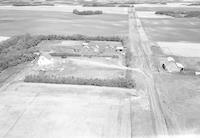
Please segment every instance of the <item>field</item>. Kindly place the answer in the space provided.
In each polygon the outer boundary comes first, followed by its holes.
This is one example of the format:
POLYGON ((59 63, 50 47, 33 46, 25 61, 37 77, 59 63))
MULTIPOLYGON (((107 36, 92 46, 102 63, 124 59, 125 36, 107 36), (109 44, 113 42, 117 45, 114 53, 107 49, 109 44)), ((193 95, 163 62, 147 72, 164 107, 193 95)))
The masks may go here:
POLYGON ((150 39, 156 41, 165 41, 169 42, 186 41, 190 42, 199 43, 200 42, 199 38, 200 34, 200 28, 198 27, 200 24, 199 19, 197 18, 176 18, 176 19, 160 15, 159 18, 151 18, 151 16, 150 16, 147 18, 142 18, 142 23, 144 24, 145 28, 146 31, 150 39))
POLYGON ((69 34, 69 35, 73 34, 94 35, 105 35, 109 36, 116 35, 126 35, 127 33, 128 28, 127 15, 117 14, 107 14, 87 16, 83 16, 73 15, 71 10, 71 13, 64 12, 48 11, 38 11, 14 10, 0 10, 0 36, 11 36, 28 33, 33 34, 47 34, 45 35, 54 34, 60 34, 64 35, 69 34))
POLYGON ((80 5, 64 5, 63 0, 57 0, 57 6, 0 6, 0 38, 2 41, 10 37, 14 40, 1 43, 1 55, 2 65, 9 65, 2 69, 0 76, 0 137, 18 138, 34 138, 45 137, 66 138, 66 136, 77 138, 88 137, 97 138, 107 138, 117 137, 121 138, 142 137, 153 137, 159 135, 199 134, 200 130, 200 123, 199 119, 200 113, 199 91, 200 77, 197 75, 200 71, 200 19, 196 18, 176 18, 164 15, 158 15, 154 12, 161 10, 183 10, 191 11, 200 10, 198 6, 188 6, 181 3, 157 4, 138 4, 134 7, 83 7, 80 5), (73 9, 94 11, 99 10, 104 14, 97 15, 76 15, 72 13, 73 9), (11 36, 26 34, 28 34, 16 39, 11 36), (169 70, 168 66, 176 68, 176 71, 169 70), (26 59, 34 55, 34 57, 27 60, 26 59), (31 55, 26 57, 26 53, 31 55))
MULTIPOLYGON (((159 10, 163 10, 163 8, 157 7, 159 8, 154 7, 140 11, 138 13, 148 37, 150 40, 152 47, 154 64, 158 67, 158 72, 154 73, 157 84, 159 91, 159 95, 163 112, 168 123, 169 133, 179 132, 181 134, 199 134, 199 125, 198 118, 200 114, 198 110, 199 106, 199 83, 200 79, 199 76, 195 76, 195 72, 200 71, 200 48, 199 50, 200 42, 200 31, 198 26, 200 25, 200 20, 197 18, 173 18, 168 16, 162 15, 158 16, 152 13, 159 10), (170 73, 165 71, 161 66, 163 62, 168 57, 173 57, 176 63, 181 63, 184 67, 184 73, 170 73)), ((164 8, 164 10, 170 10, 175 11, 178 9, 175 7, 171 7, 169 8, 164 8)), ((185 10, 200 10, 197 8, 182 8, 185 10)))
MULTIPOLYGON (((0 117, 4 119, 0 119, 0 138, 5 136, 10 137, 39 137, 37 136, 47 137, 56 136, 54 137, 64 138, 65 134, 74 136, 75 137, 86 137, 91 136, 94 138, 100 137, 102 133, 107 137, 114 136, 129 137, 131 132, 130 121, 130 106, 129 95, 136 97, 135 92, 132 90, 111 88, 93 87, 84 86, 80 87, 68 85, 42 84, 20 83, 16 83, 3 90, 5 91, 0 93, 0 101, 1 107, 0 117), (18 120, 16 125, 12 126, 16 119, 18 120), (13 126, 11 130, 8 129, 13 126)), ((141 108, 138 102, 137 108, 141 108)))

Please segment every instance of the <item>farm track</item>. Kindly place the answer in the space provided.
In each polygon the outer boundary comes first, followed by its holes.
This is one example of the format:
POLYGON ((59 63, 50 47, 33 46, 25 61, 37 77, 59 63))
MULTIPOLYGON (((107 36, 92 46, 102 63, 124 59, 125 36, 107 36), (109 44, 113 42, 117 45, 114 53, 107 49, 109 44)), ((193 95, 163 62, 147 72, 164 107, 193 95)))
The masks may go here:
POLYGON ((152 64, 150 59, 151 53, 150 47, 148 44, 148 40, 143 29, 141 24, 140 21, 137 16, 134 8, 130 8, 129 11, 129 34, 130 50, 133 55, 132 67, 136 67, 140 68, 141 71, 146 75, 140 78, 136 78, 136 82, 143 83, 145 87, 144 90, 146 94, 147 94, 149 99, 152 116, 152 122, 154 125, 154 131, 156 135, 166 135, 168 134, 167 125, 161 107, 158 94, 158 90, 156 86, 154 81, 153 70, 152 64))

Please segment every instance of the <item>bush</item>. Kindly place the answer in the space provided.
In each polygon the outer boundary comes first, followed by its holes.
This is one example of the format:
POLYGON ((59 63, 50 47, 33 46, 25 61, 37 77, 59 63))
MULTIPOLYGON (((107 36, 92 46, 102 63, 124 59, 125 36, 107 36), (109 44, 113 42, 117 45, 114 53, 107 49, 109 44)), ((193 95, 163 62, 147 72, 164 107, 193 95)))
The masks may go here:
POLYGON ((28 34, 25 35, 13 37, 10 39, 1 43, 0 44, 0 71, 1 71, 11 66, 14 66, 21 63, 25 62, 30 61, 36 58, 37 56, 37 55, 33 53, 38 52, 36 48, 34 48, 39 42, 33 37, 32 37, 28 34))
POLYGON ((74 14, 81 15, 94 15, 103 14, 103 12, 98 10, 94 11, 89 10, 85 11, 79 11, 76 9, 74 9, 73 12, 74 14))
POLYGON ((89 85, 100 86, 115 87, 130 88, 134 88, 135 86, 135 81, 133 80, 128 80, 124 78, 114 79, 90 79, 78 78, 71 76, 73 77, 65 77, 53 75, 38 74, 40 75, 30 75, 26 76, 24 82, 41 83, 48 83, 63 84, 67 84, 84 85, 89 85))

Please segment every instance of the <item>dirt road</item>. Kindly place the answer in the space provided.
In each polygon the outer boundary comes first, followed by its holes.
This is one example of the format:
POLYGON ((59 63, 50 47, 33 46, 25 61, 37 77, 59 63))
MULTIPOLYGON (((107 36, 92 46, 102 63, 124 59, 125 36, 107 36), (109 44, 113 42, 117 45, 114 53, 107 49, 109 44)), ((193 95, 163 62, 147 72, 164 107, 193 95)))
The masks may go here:
MULTIPOLYGON (((139 19, 138 18, 134 8, 130 8, 129 11, 129 34, 130 46, 130 50, 133 55, 132 67, 136 67, 141 69, 140 70, 144 72, 145 75, 138 76, 138 74, 135 78, 136 80, 136 84, 143 84, 143 88, 138 87, 137 89, 143 89, 148 97, 151 109, 152 117, 152 121, 154 125, 154 128, 156 135, 167 135, 167 125, 159 102, 159 98, 157 93, 157 89, 155 85, 154 79, 152 73, 153 68, 152 70, 151 60, 150 58, 151 54, 150 45, 148 45, 148 40, 143 29, 139 19)), ((135 76, 135 75, 136 74, 132 75, 135 76)))

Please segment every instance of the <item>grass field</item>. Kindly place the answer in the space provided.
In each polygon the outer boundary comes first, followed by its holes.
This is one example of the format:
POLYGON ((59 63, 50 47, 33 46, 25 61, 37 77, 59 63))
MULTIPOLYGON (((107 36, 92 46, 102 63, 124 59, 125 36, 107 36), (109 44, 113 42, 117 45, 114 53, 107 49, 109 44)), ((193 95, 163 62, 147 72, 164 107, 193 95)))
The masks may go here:
POLYGON ((117 14, 107 14, 87 16, 82 16, 74 15, 71 13, 62 12, 42 11, 34 11, 7 10, 0 10, 0 36, 10 36, 22 34, 26 33, 35 34, 74 34, 97 35, 127 35, 128 29, 127 15, 117 14))

